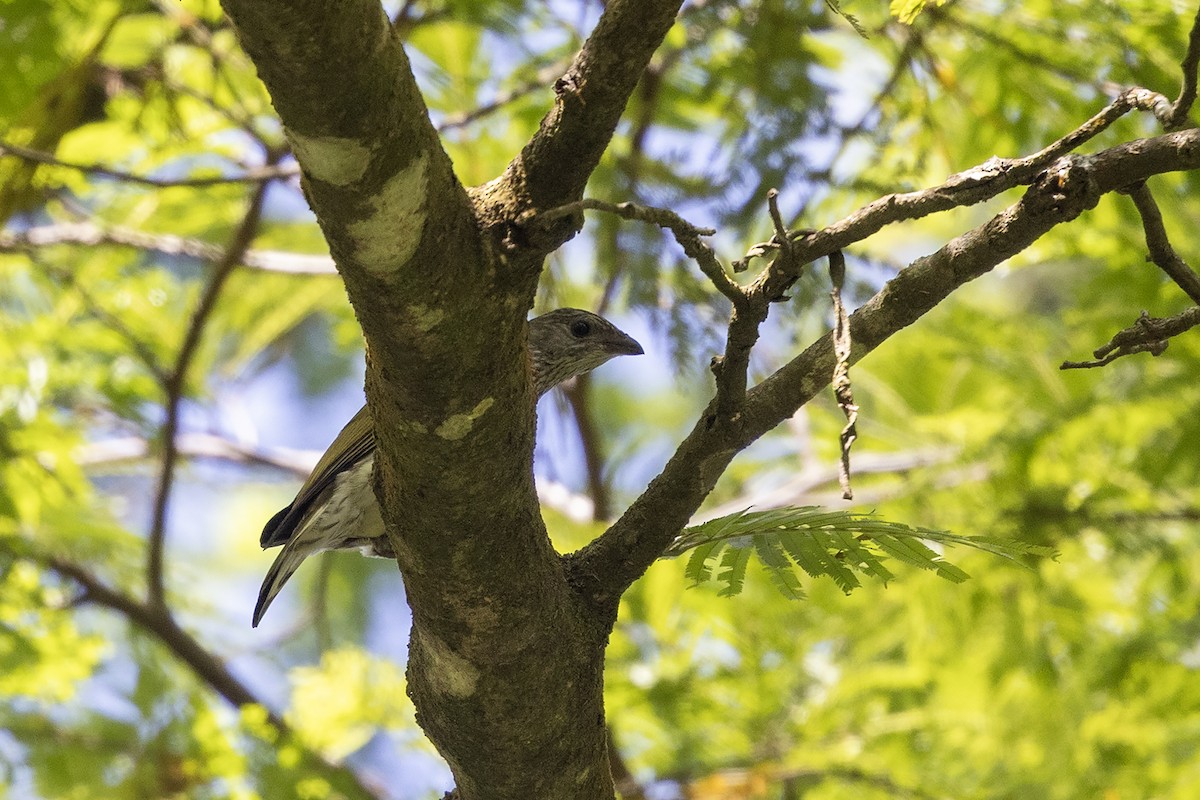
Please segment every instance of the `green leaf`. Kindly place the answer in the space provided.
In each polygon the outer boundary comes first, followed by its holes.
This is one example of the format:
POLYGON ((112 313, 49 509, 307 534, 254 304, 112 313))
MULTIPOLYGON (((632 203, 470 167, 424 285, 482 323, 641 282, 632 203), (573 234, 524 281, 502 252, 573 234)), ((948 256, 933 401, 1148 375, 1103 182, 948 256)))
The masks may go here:
POLYGON ((750 555, 755 554, 779 592, 792 599, 802 599, 805 595, 792 564, 811 577, 829 576, 846 594, 861 586, 858 574, 886 583, 895 577, 884 561, 890 557, 916 568, 931 571, 950 582, 961 583, 970 576, 925 543, 965 546, 1000 556, 1027 567, 1021 557, 1055 557, 1052 548, 983 536, 967 536, 883 520, 872 514, 827 510, 814 507, 785 507, 758 512, 742 511, 684 529, 663 557, 675 557, 692 550, 684 574, 696 585, 712 579, 724 584, 719 593, 723 596, 737 595, 743 588, 750 555))
POLYGON ((745 577, 752 550, 740 544, 726 548, 721 560, 720 569, 715 578, 727 584, 718 593, 722 596, 732 596, 740 593, 744 585, 745 577))

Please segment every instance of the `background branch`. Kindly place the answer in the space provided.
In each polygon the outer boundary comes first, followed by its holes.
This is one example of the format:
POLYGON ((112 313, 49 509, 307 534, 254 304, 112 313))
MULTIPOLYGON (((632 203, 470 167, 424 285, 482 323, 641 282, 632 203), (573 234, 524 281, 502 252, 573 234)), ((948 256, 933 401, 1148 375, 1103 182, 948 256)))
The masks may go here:
POLYGON ((263 183, 282 178, 293 177, 299 173, 296 165, 279 166, 274 164, 238 175, 183 178, 154 178, 111 168, 97 163, 80 163, 63 160, 52 154, 28 148, 12 143, 0 141, 0 154, 20 158, 28 162, 63 167, 94 175, 109 177, 124 182, 161 188, 172 187, 205 187, 237 183, 263 183))
MULTIPOLYGON (((154 607, 165 608, 165 598, 163 565, 168 508, 177 457, 176 437, 178 433, 180 408, 186 386, 187 377, 205 327, 226 282, 254 238, 259 226, 269 182, 262 182, 252 192, 248 208, 241 222, 233 234, 222 259, 214 265, 207 285, 196 306, 166 384, 165 419, 162 430, 163 453, 148 537, 146 566, 148 601, 154 607)), ((273 165, 278 156, 270 155, 268 163, 273 165)))
MULTIPOLYGON (((106 244, 131 247, 168 256, 185 256, 211 262, 220 261, 226 251, 225 247, 196 239, 169 234, 149 233, 122 226, 103 226, 94 222, 65 222, 16 230, 0 231, 0 252, 16 252, 67 244, 91 246, 106 244)), ((278 273, 304 275, 335 275, 337 271, 333 261, 328 255, 293 253, 279 251, 248 249, 241 255, 241 264, 249 268, 278 273)))
MULTIPOLYGON (((177 623, 164 607, 140 601, 110 586, 83 565, 61 557, 12 549, 12 539, 0 543, 0 547, 15 557, 30 560, 75 583, 82 592, 81 601, 114 611, 164 645, 206 685, 235 707, 256 706, 265 709, 267 723, 283 737, 295 740, 295 734, 283 719, 258 698, 209 651, 177 623)), ((367 786, 353 770, 344 765, 334 765, 296 739, 296 744, 323 767, 351 785, 357 794, 367 798, 383 797, 382 789, 367 786)))
POLYGON ((1073 369, 1102 367, 1121 357, 1141 352, 1148 352, 1156 356, 1165 352, 1169 339, 1182 333, 1200 324, 1200 306, 1194 306, 1172 317, 1163 319, 1153 318, 1143 312, 1133 325, 1115 334, 1109 342, 1094 351, 1095 361, 1064 361, 1059 369, 1073 369))

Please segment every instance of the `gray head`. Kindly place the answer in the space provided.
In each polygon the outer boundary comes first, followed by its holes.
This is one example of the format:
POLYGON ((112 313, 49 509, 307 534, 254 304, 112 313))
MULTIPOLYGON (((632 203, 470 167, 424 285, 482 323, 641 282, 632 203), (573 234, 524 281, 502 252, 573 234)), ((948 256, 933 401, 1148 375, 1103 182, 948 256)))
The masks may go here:
POLYGON ((529 322, 529 341, 532 357, 534 388, 539 396, 563 381, 585 373, 619 355, 639 355, 644 352, 639 343, 602 317, 587 311, 570 308, 561 308, 535 318, 529 322))

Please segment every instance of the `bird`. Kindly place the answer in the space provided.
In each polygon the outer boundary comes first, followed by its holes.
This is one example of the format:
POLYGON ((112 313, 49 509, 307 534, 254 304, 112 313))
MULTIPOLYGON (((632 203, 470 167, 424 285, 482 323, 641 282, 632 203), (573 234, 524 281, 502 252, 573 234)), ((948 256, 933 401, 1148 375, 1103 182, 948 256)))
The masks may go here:
MULTIPOLYGON (((328 447, 292 502, 266 522, 259 543, 265 549, 283 545, 263 580, 252 618, 252 627, 257 627, 271 602, 298 567, 310 555, 329 549, 356 549, 368 556, 394 558, 371 481, 377 440, 366 405, 356 413, 328 447)), ((564 381, 588 372, 616 356, 642 354, 642 345, 600 315, 574 308, 559 308, 530 320, 528 334, 533 384, 537 398, 564 381)))

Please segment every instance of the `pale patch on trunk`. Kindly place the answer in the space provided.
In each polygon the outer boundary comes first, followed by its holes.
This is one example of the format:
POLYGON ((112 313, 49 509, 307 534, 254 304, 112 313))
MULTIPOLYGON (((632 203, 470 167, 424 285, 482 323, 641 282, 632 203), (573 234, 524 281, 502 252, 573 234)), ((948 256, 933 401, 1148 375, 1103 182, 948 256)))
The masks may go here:
POLYGON ((479 679, 479 672, 473 664, 465 658, 455 653, 441 641, 428 634, 421 636, 422 652, 428 664, 425 672, 433 689, 440 694, 461 698, 469 697, 476 691, 479 679))
POLYGON ((397 270, 409 261, 419 245, 426 218, 426 197, 428 189, 427 170, 429 159, 427 154, 421 153, 407 166, 390 178, 371 201, 373 212, 364 219, 348 224, 348 231, 355 244, 355 258, 366 270, 377 275, 384 275, 397 270))
POLYGON ((435 431, 436 435, 449 441, 456 441, 461 439, 469 433, 477 419, 483 415, 494 403, 494 398, 488 397, 479 402, 470 412, 451 415, 435 431))
POLYGON ((353 138, 326 136, 305 136, 287 128, 286 133, 297 160, 305 173, 313 179, 340 186, 346 186, 361 179, 370 163, 370 150, 353 138))
POLYGON ((406 307, 409 322, 422 333, 428 333, 445 318, 445 312, 440 309, 432 309, 426 306, 418 304, 412 304, 406 307))

